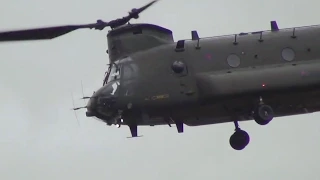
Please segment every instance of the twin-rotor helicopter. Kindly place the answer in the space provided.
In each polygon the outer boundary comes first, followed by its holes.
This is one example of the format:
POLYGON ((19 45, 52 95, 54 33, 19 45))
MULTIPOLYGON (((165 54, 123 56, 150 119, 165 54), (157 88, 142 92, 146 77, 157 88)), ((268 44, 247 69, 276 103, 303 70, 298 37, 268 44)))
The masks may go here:
POLYGON ((78 29, 87 28, 101 30, 108 26, 112 29, 107 33, 109 61, 110 65, 104 78, 102 86, 89 97, 83 97, 89 99, 86 109, 86 116, 97 118, 109 125, 127 125, 130 129, 132 137, 138 137, 138 126, 175 125, 179 133, 184 132, 184 125, 195 126, 234 122, 235 130, 229 140, 231 147, 237 150, 243 150, 248 144, 250 139, 248 133, 240 128, 238 122, 243 121, 253 120, 260 125, 267 125, 276 117, 315 112, 320 111, 320 79, 318 75, 320 68, 320 26, 314 26, 279 29, 275 21, 271 21, 271 30, 255 32, 200 38, 197 31, 191 31, 191 38, 175 41, 171 30, 152 24, 130 24, 129 21, 133 18, 137 19, 140 13, 157 1, 153 1, 140 8, 131 10, 128 16, 108 22, 100 20, 91 24, 61 26, 4 32, 0 32, 0 41, 15 41, 52 39, 78 29))

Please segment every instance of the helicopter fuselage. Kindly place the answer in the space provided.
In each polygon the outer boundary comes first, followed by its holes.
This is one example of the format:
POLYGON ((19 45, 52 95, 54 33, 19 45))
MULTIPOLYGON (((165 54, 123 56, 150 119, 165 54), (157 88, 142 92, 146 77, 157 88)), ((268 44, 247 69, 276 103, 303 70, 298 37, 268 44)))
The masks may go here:
POLYGON ((103 86, 90 96, 87 106, 72 109, 87 108, 86 117, 95 117, 109 125, 127 125, 130 129, 131 137, 138 137, 138 126, 148 125, 153 126, 175 123, 178 133, 184 132, 184 124, 191 126, 229 122, 234 122, 235 130, 229 140, 231 147, 236 150, 242 150, 247 146, 250 140, 249 134, 240 128, 238 121, 254 120, 258 125, 266 125, 276 117, 315 112, 320 111, 320 80, 319 76, 320 64, 320 26, 315 26, 280 29, 275 21, 271 21, 271 31, 265 31, 204 38, 199 38, 197 31, 191 31, 191 40, 184 40, 174 41, 172 31, 153 24, 130 24, 129 21, 133 18, 138 18, 139 14, 157 1, 155 0, 140 8, 135 8, 126 16, 106 22, 98 19, 96 23, 73 25, 67 25, 0 32, 0 42, 53 39, 79 29, 91 29, 102 30, 107 27, 112 27, 107 35, 109 60, 110 64, 103 82, 103 86))
POLYGON ((259 32, 186 40, 161 45, 145 50, 136 52, 115 61, 119 71, 116 79, 110 81, 92 96, 91 103, 91 110, 96 112, 95 116, 107 122, 112 121, 121 114, 124 124, 151 125, 169 124, 173 120, 180 120, 185 124, 191 126, 237 121, 252 120, 252 112, 254 108, 261 100, 272 107, 276 117, 320 111, 320 38, 320 26, 310 26, 270 31, 259 32), (95 109, 100 100, 100 110, 95 109), (180 66, 173 67, 177 62, 180 66), (114 97, 111 101, 109 97, 114 97))

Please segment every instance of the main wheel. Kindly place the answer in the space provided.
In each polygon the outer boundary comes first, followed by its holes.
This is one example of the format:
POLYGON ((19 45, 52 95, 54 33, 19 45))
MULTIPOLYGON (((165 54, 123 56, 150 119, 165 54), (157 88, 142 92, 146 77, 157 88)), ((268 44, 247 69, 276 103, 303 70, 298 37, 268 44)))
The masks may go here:
POLYGON ((263 104, 261 105, 260 105, 255 109, 254 114, 253 116, 255 121, 260 125, 265 125, 269 123, 273 118, 274 117, 274 113, 272 107, 268 105, 263 104))
POLYGON ((247 132, 242 130, 235 130, 237 131, 233 134, 231 136, 229 140, 231 147, 236 150, 242 150, 249 144, 250 138, 247 132))

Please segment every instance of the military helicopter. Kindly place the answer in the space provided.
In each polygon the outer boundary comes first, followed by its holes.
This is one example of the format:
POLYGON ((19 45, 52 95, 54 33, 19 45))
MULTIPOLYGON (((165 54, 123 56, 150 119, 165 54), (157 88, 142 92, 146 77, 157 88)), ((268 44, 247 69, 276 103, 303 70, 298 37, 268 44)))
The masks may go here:
POLYGON ((186 39, 174 41, 171 30, 152 24, 130 24, 129 21, 133 18, 137 19, 140 13, 156 2, 155 0, 140 8, 131 10, 128 16, 107 22, 100 20, 92 24, 62 26, 5 32, 0 32, 0 41, 11 41, 52 39, 78 29, 88 28, 102 30, 106 27, 112 27, 107 33, 109 61, 109 67, 104 77, 102 87, 85 99, 89 99, 87 106, 75 109, 86 108, 86 117, 95 117, 109 125, 127 125, 130 129, 132 137, 138 137, 138 126, 175 125, 179 133, 184 132, 184 125, 195 126, 234 122, 235 130, 229 141, 232 148, 236 150, 243 150, 248 144, 250 139, 248 133, 240 128, 238 122, 243 121, 253 120, 260 125, 266 125, 271 122, 272 118, 293 115, 316 112, 320 110, 320 80, 319 76, 320 64, 320 38, 319 40, 320 26, 314 26, 279 29, 276 21, 271 21, 271 29, 267 31, 262 31, 201 38, 196 31, 191 31, 191 39, 186 39))

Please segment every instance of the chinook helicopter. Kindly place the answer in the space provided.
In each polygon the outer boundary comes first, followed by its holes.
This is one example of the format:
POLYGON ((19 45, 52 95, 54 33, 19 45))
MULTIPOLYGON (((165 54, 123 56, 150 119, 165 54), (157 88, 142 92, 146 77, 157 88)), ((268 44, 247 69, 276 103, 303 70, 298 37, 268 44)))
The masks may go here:
POLYGON ((266 125, 271 122, 272 118, 293 115, 316 112, 320 110, 320 80, 319 76, 320 64, 320 38, 320 26, 314 26, 280 29, 275 21, 271 21, 271 30, 264 31, 200 38, 197 31, 191 31, 191 39, 186 39, 174 41, 172 31, 154 24, 130 24, 129 21, 133 18, 137 19, 140 13, 157 1, 153 1, 140 8, 131 10, 128 16, 107 22, 100 20, 92 24, 60 26, 25 30, 19 30, 0 33, 0 41, 11 41, 52 39, 78 29, 88 28, 102 30, 106 27, 112 27, 107 33, 109 62, 109 67, 103 80, 102 87, 85 99, 89 99, 87 106, 75 109, 86 108, 86 117, 95 117, 109 125, 127 125, 130 129, 132 137, 138 137, 138 126, 175 125, 179 133, 184 132, 184 125, 195 126, 234 122, 235 130, 229 140, 231 147, 236 150, 243 150, 248 144, 250 139, 248 133, 240 128, 238 122, 243 121, 253 120, 260 125, 266 125))

